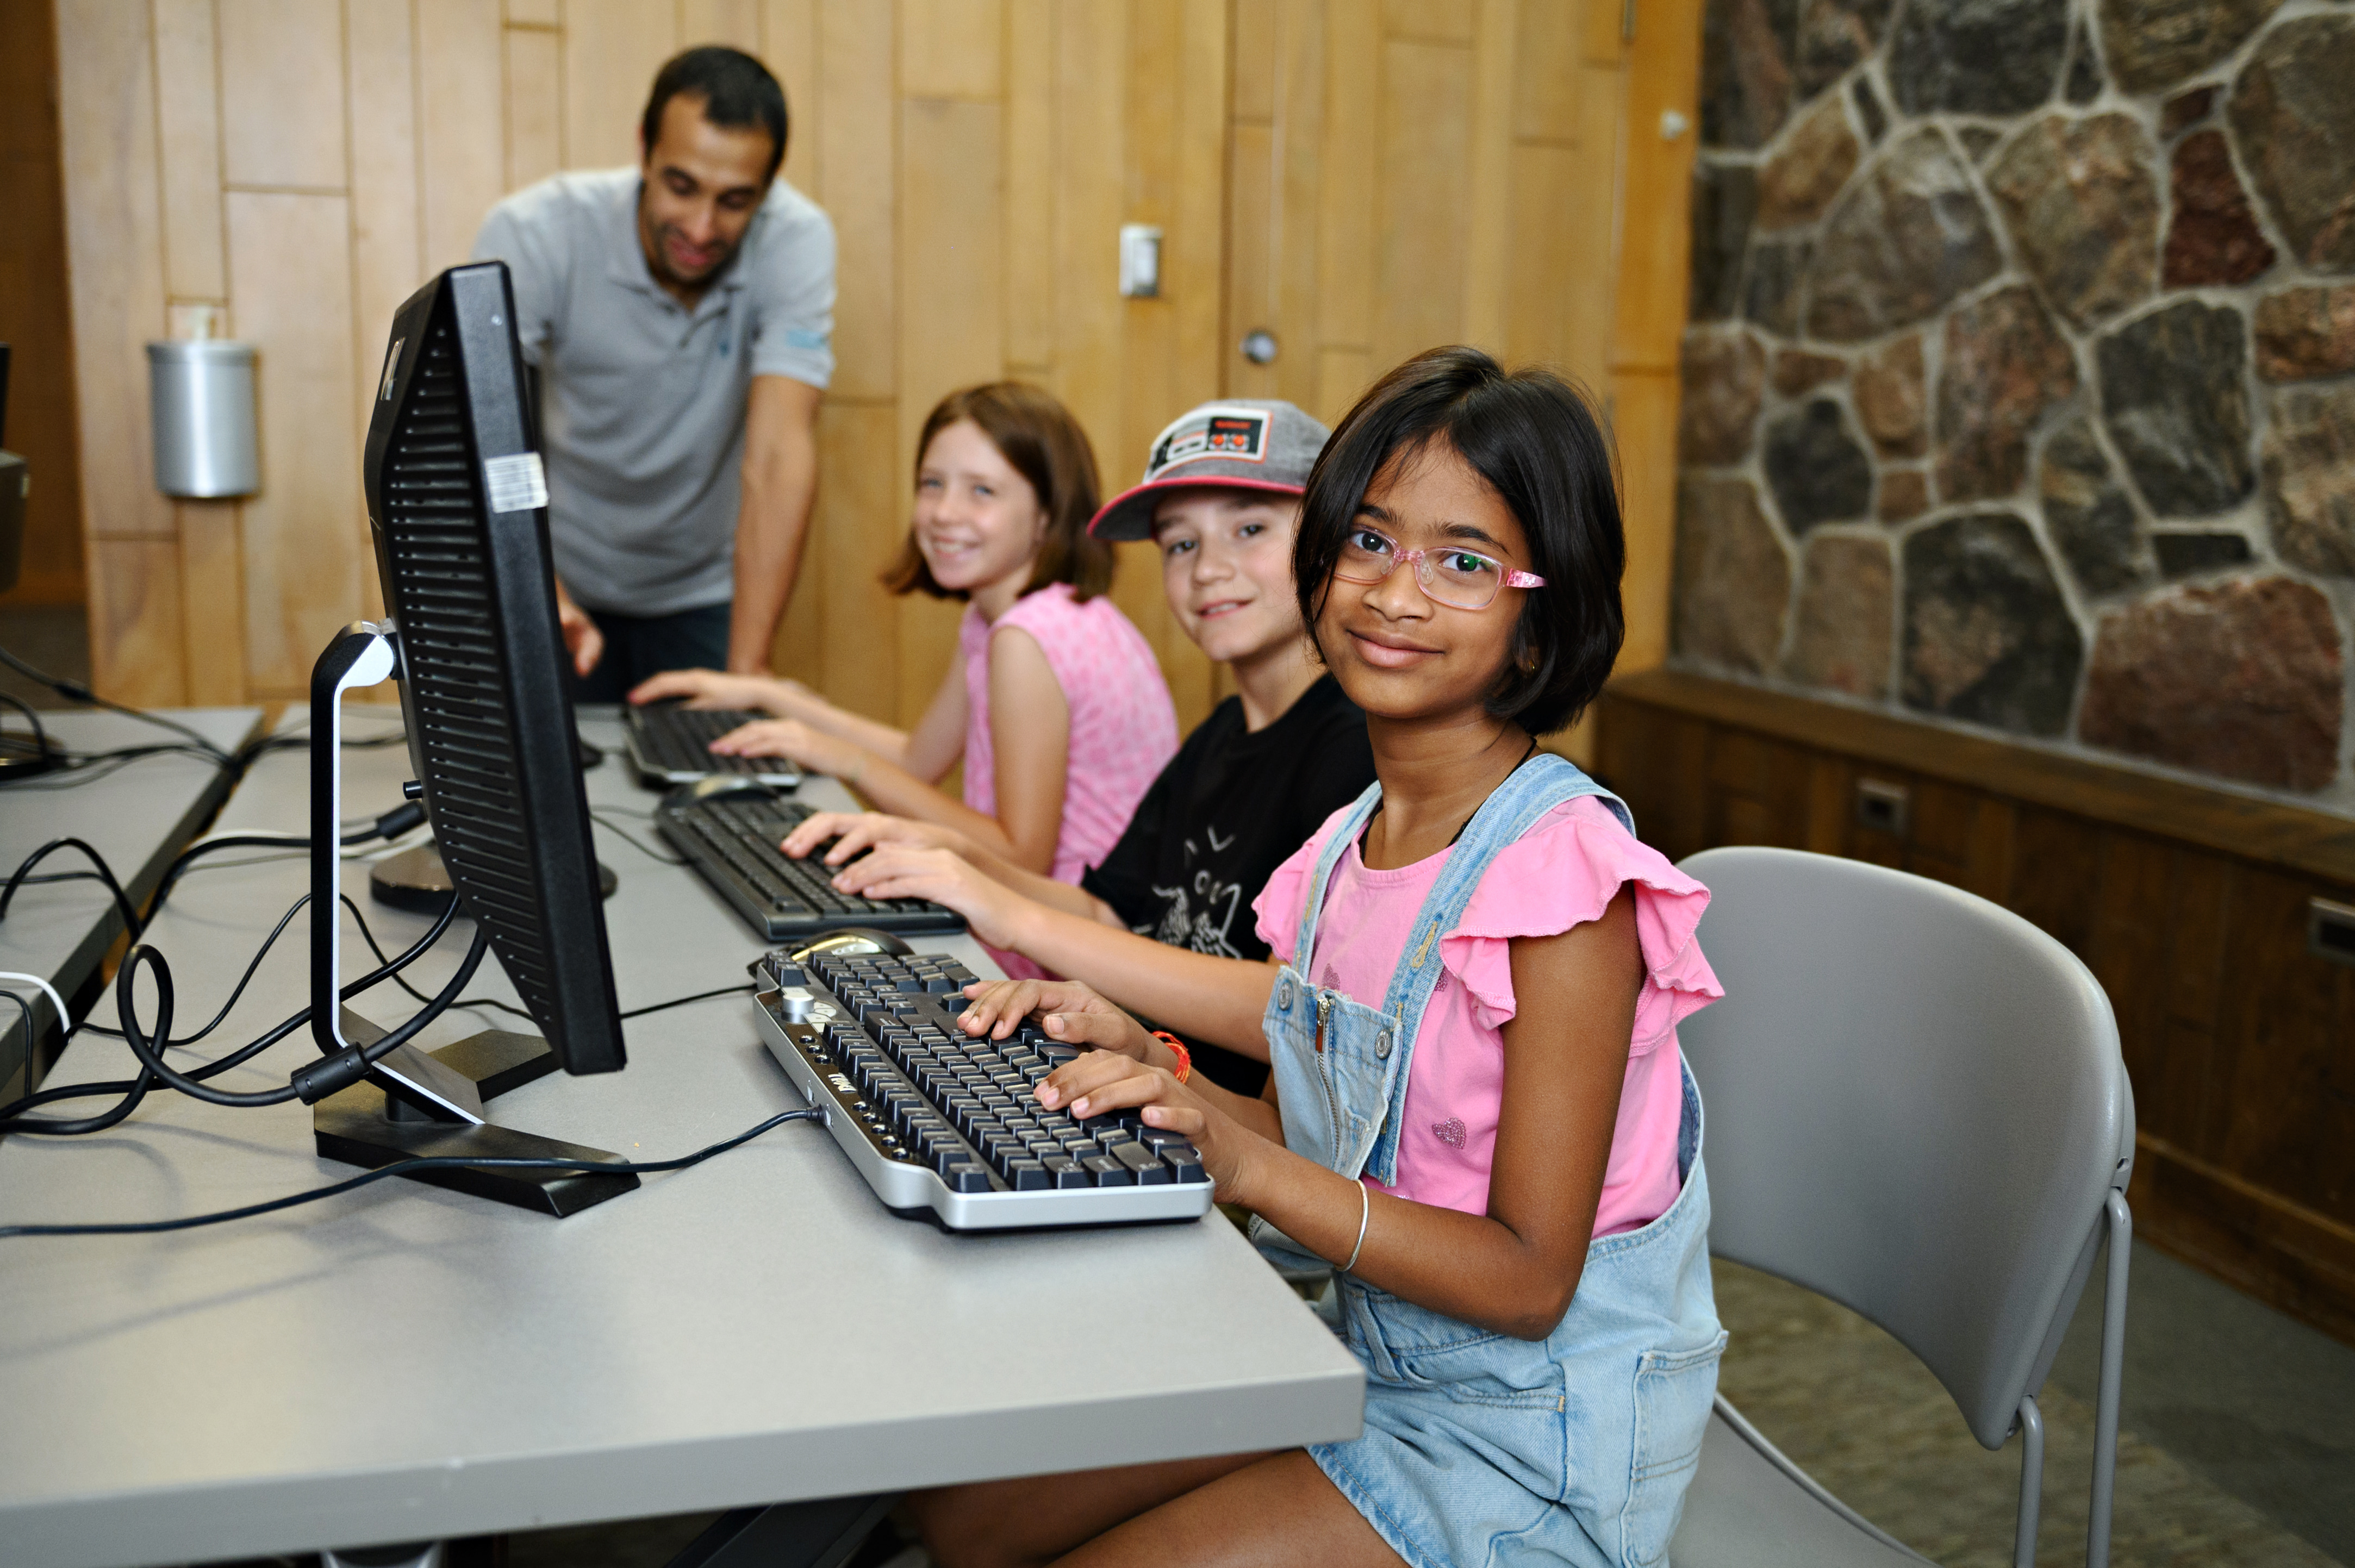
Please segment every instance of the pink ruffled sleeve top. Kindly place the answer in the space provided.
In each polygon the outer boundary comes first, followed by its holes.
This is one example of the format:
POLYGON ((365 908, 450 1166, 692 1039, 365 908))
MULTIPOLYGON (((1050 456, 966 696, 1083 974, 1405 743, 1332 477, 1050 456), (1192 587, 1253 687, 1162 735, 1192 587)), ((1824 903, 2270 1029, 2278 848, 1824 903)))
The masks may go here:
MULTIPOLYGON (((1411 1060, 1393 1186, 1363 1178, 1371 1188, 1412 1201, 1486 1214, 1503 1083, 1502 1025, 1517 1014, 1508 958, 1511 938, 1552 936, 1600 916, 1622 885, 1633 885, 1645 980, 1635 1015, 1629 1058, 1594 1232, 1597 1237, 1640 1228, 1667 1211, 1677 1196, 1682 1064, 1675 1033, 1679 1021, 1723 992, 1693 938, 1709 893, 1627 832, 1602 800, 1582 797, 1552 809, 1489 866, 1455 929, 1441 937, 1442 974, 1423 1015, 1411 1060)), ((1380 1010, 1413 924, 1451 850, 1398 870, 1369 870, 1355 844, 1343 853, 1329 883, 1309 963, 1293 953, 1309 879, 1339 813, 1273 874, 1255 904, 1259 932, 1273 952, 1315 982, 1380 1010)))
POLYGON ((1051 876, 1075 885, 1085 869, 1100 862, 1116 842, 1152 782, 1178 749, 1175 709, 1156 657, 1141 633, 1106 595, 1077 602, 1069 585, 1058 583, 1027 594, 992 623, 968 605, 959 630, 969 709, 963 765, 964 803, 991 817, 996 816, 988 671, 989 639, 1000 630, 1019 629, 1037 640, 1067 702, 1070 718, 1065 796, 1051 876))

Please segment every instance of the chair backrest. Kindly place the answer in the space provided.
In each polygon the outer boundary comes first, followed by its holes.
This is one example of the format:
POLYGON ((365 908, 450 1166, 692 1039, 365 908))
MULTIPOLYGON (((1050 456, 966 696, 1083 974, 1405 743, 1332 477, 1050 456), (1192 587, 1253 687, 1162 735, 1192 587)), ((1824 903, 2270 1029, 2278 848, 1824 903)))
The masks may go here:
POLYGON ((2096 1249, 2107 1192, 2124 1183, 2133 1152, 2133 1106, 2110 1004, 2089 969, 2056 940, 1997 905, 1939 883, 1869 864, 1786 850, 1733 846, 1697 853, 1681 865, 1713 895, 1698 936, 1727 996, 1680 1025, 1680 1043, 1706 1102, 1712 1251, 1810 1288, 1857 1311, 1902 1341, 1942 1381, 1981 1444, 1999 1447, 2022 1397, 2041 1386, 2096 1249))

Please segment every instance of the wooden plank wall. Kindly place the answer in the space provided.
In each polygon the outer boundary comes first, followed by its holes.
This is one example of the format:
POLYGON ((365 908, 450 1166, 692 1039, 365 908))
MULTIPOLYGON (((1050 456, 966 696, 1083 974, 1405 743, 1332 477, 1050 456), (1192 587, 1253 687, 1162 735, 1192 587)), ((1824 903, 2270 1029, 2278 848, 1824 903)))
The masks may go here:
POLYGON ((2344 1025, 2355 1013, 2355 969, 2310 954, 2305 933, 2309 898, 2355 904, 2355 883, 2325 868, 2262 858, 2257 846, 2281 836, 2238 831, 2229 799, 2217 803, 2221 830, 2193 838, 2153 829, 2192 789, 2068 758, 2085 777, 2073 783, 2049 766, 2031 797, 1985 779, 1985 768, 1941 763, 1958 736, 1904 723, 1913 766, 1842 745, 1821 726, 1781 716, 1817 705, 1660 672, 1644 691, 1617 690, 1603 703, 1597 768, 1634 809, 1646 841, 1674 860, 1716 844, 1761 843, 1860 859, 1946 882, 2010 908, 2066 944, 2094 973, 2112 1001, 2136 1099, 2139 1154, 2129 1194, 2138 1235, 2349 1342, 2355 1342, 2355 1060, 2344 1025), (1857 782, 1865 778, 1908 791, 1911 818, 1901 833, 1860 824, 1855 808, 1857 782), (2119 821, 2138 794, 2168 798, 2143 821, 2119 821), (1670 687, 1719 689, 1707 711, 1670 687))
POLYGON ((0 604, 78 605, 86 595, 80 524, 80 504, 63 232, 65 221, 54 71, 53 15, 49 0, 0 0, 0 333, 14 350, 5 434, 0 444, 26 458, 34 482, 28 496, 24 553, 18 586, 0 599, 0 604))
MULTIPOLYGON (((1034 379, 1064 397, 1092 434, 1108 490, 1134 481, 1151 434, 1183 407, 1217 395, 1282 395, 1334 418, 1380 368, 1433 343, 1467 339, 1579 373, 1617 411, 1629 478, 1631 668, 1663 652, 1678 290, 1654 286, 1683 273, 1685 206, 1682 186, 1690 138, 1661 139, 1654 99, 1691 108, 1699 0, 1655 0, 1631 48, 1619 0, 57 0, 83 448, 86 529, 97 679, 115 696, 145 703, 299 696, 315 648, 371 601, 357 462, 386 322, 410 289, 464 256, 483 213, 503 194, 559 169, 631 162, 645 86, 661 59, 687 44, 725 40, 763 55, 785 83, 794 125, 784 175, 829 210, 841 241, 838 372, 822 414, 822 486, 809 560, 778 641, 778 665, 865 713, 912 718, 953 652, 955 607, 890 599, 874 583, 903 530, 915 430, 943 392, 1001 375, 1034 379), (148 475, 144 345, 199 308, 262 349, 263 492, 244 503, 168 503, 148 475), (1156 223, 1167 234, 1160 299, 1118 298, 1115 235, 1123 222, 1156 223), (1285 344, 1273 366, 1249 366, 1235 343, 1261 324, 1285 344)), ((1127 546, 1114 596, 1158 649, 1186 724, 1215 698, 1208 666, 1167 620, 1149 546, 1127 546)))

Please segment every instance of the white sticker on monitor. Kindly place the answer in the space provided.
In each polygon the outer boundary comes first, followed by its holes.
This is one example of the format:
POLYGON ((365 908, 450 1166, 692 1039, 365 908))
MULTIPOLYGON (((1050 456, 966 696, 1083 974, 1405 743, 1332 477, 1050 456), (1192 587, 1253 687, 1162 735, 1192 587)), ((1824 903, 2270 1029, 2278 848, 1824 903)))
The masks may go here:
POLYGON ((538 509, 547 506, 549 496, 541 457, 537 451, 529 451, 485 461, 485 471, 489 503, 493 513, 508 513, 538 509))

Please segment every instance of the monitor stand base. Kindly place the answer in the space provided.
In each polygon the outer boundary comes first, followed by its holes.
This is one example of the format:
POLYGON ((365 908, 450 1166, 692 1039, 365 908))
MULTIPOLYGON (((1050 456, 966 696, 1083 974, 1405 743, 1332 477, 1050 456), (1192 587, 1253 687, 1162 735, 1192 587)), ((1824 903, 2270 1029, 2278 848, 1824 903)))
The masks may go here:
MULTIPOLYGON (((591 1165, 618 1161, 617 1154, 488 1124, 470 1124, 435 1119, 365 1079, 314 1106, 314 1140, 321 1157, 372 1169, 406 1159, 430 1157, 568 1160, 591 1165)), ((410 1179, 562 1218, 638 1187, 636 1175, 502 1168, 444 1168, 416 1172, 410 1179)), ((555 1071, 558 1062, 544 1040, 505 1031, 488 1031, 423 1054, 473 1083, 484 1102, 555 1071)), ((388 1033, 345 1008, 341 1022, 346 1040, 368 1044, 388 1033)))
MULTIPOLYGON (((373 863, 368 878, 373 900, 401 910, 437 916, 453 895, 453 885, 435 842, 426 842, 373 863)), ((618 887, 617 874, 601 862, 597 866, 602 896, 611 898, 618 887)))

